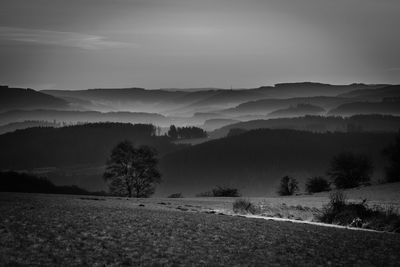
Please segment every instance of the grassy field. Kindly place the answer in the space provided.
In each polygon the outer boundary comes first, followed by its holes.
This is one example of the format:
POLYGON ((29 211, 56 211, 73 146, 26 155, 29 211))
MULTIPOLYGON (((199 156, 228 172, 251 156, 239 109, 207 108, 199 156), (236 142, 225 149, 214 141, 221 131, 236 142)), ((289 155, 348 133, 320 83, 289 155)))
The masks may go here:
POLYGON ((30 265, 51 266, 101 266, 164 265, 171 266, 182 265, 219 266, 223 265, 250 266, 326 265, 341 266, 400 266, 400 239, 397 234, 366 232, 287 222, 279 222, 222 215, 213 210, 231 209, 232 199, 135 199, 100 197, 4 193, 0 193, 0 266, 30 265))

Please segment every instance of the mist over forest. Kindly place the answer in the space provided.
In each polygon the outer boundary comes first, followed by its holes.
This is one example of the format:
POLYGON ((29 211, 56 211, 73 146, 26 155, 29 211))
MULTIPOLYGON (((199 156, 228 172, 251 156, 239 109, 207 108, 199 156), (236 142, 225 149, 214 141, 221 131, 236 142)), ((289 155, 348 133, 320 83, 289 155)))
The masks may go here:
POLYGON ((147 145, 157 150, 158 166, 162 179, 155 192, 156 197, 178 192, 192 196, 218 185, 238 188, 247 196, 261 196, 275 193, 278 181, 285 175, 292 175, 302 182, 313 176, 325 176, 333 155, 345 151, 368 155, 374 163, 373 182, 384 178, 385 162, 381 152, 393 141, 400 127, 400 90, 398 85, 378 84, 362 84, 336 85, 305 82, 280 84, 256 88, 230 89, 217 88, 157 89, 129 88, 70 90, 48 90, 17 88, 2 86, 0 90, 1 107, 0 112, 0 169, 4 171, 16 171, 45 177, 56 185, 67 186, 77 185, 87 191, 108 191, 108 185, 103 175, 110 152, 116 144, 127 139, 135 146, 147 145), (178 130, 181 134, 171 132, 172 127, 178 130))

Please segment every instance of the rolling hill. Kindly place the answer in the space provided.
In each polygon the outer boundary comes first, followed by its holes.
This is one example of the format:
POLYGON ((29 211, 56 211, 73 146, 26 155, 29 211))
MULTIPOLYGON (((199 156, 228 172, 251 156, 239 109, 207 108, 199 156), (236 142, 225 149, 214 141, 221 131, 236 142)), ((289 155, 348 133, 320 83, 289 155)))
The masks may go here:
MULTIPOLYGON (((105 89, 71 90, 43 90, 42 92, 71 102, 71 105, 80 110, 93 110, 106 112, 111 111, 154 112, 162 112, 162 114, 173 116, 188 116, 192 115, 196 112, 213 112, 211 111, 231 108, 245 102, 269 98, 285 98, 319 96, 332 96, 356 90, 378 88, 384 86, 378 85, 352 84, 350 85, 335 85, 307 82, 305 83, 293 83, 277 84, 274 86, 266 86, 258 88, 228 90, 226 89, 189 89, 185 90, 173 89, 160 89, 126 88, 105 89)), ((284 107, 289 105, 273 108, 270 112, 275 109, 284 107)))
POLYGON ((331 115, 349 116, 359 114, 381 114, 400 115, 400 97, 396 98, 386 98, 382 100, 384 101, 378 102, 357 102, 349 103, 341 105, 336 108, 329 111, 328 114, 331 115))
POLYGON ((62 99, 40 92, 31 89, 15 88, 11 88, 7 86, 0 86, 0 112, 16 109, 22 109, 26 110, 33 109, 69 109, 69 103, 62 99))
POLYGON ((307 104, 298 104, 295 106, 291 106, 287 108, 283 109, 280 109, 267 114, 267 117, 272 118, 277 118, 296 117, 308 115, 323 115, 325 112, 325 110, 319 106, 307 104))
POLYGON ((392 85, 390 86, 386 86, 381 88, 373 89, 360 89, 339 95, 340 97, 351 98, 356 98, 362 100, 375 101, 379 101, 385 99, 383 98, 400 97, 400 85, 392 85))
POLYGON ((239 105, 233 108, 223 110, 218 112, 229 115, 233 116, 254 115, 265 115, 278 109, 283 109, 289 106, 295 106, 301 104, 306 104, 319 106, 323 108, 328 110, 336 107, 342 104, 347 103, 354 102, 354 99, 340 97, 320 96, 314 97, 299 97, 283 99, 263 99, 255 101, 250 101, 239 105))
POLYGON ((269 192, 275 192, 278 181, 283 175, 292 175, 302 181, 306 178, 316 175, 325 175, 331 159, 334 155, 343 151, 349 151, 366 154, 372 158, 376 167, 375 178, 380 178, 382 174, 383 160, 381 155, 382 149, 395 140, 395 133, 314 133, 302 131, 260 129, 233 136, 211 141, 169 153, 162 158, 160 167, 164 181, 157 192, 162 195, 172 193, 181 192, 186 196, 209 190, 218 185, 226 185, 238 188, 247 196, 261 196, 269 192))
POLYGON ((218 138, 226 136, 231 129, 237 128, 247 130, 251 130, 263 128, 278 129, 288 129, 303 130, 315 132, 324 132, 329 131, 333 132, 338 131, 342 132, 355 131, 389 132, 397 132, 400 128, 400 117, 388 115, 356 115, 348 117, 330 116, 326 117, 322 116, 308 116, 293 118, 286 118, 270 119, 254 120, 236 123, 228 125, 214 131, 209 134, 209 138, 218 138))
POLYGON ((31 120, 64 122, 68 124, 73 123, 98 122, 114 122, 137 123, 150 123, 163 126, 169 126, 169 120, 165 117, 159 114, 138 112, 137 113, 131 112, 108 112, 104 113, 96 111, 78 111, 56 110, 42 110, 14 110, 0 113, 0 124, 5 124, 15 122, 21 122, 31 120))

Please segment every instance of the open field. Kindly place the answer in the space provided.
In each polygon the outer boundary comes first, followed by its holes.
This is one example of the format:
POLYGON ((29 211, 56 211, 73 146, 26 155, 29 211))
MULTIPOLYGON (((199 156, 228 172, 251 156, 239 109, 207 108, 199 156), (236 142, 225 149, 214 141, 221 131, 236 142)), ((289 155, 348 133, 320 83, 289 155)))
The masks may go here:
POLYGON ((261 266, 270 265, 320 265, 395 266, 400 264, 400 237, 395 234, 357 231, 286 222, 279 222, 222 215, 216 213, 212 214, 212 209, 228 208, 233 199, 134 199, 103 197, 0 193, 0 265, 34 264, 44 266, 87 265, 91 266, 148 265, 250 265, 261 266))

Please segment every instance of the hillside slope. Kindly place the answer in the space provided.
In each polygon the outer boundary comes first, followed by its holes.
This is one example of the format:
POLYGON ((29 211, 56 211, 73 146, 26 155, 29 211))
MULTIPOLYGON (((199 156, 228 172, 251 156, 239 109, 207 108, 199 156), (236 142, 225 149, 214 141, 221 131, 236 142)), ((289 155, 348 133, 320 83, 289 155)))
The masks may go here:
POLYGON ((15 88, 11 88, 7 86, 0 86, 0 112, 15 109, 23 109, 27 110, 32 109, 65 109, 69 107, 68 102, 62 99, 40 92, 31 89, 15 88))
POLYGON ((164 182, 160 187, 160 191, 166 195, 167 193, 182 192, 186 195, 193 194, 208 190, 218 185, 228 185, 238 188, 248 196, 261 196, 275 191, 278 180, 285 175, 293 175, 301 180, 314 175, 324 175, 333 156, 343 151, 351 151, 366 154, 372 158, 376 166, 376 178, 380 178, 382 174, 383 160, 381 153, 383 148, 394 140, 395 133, 316 133, 288 130, 277 130, 261 129, 247 132, 239 135, 207 142, 167 154, 161 161, 160 168, 163 174, 164 182))

